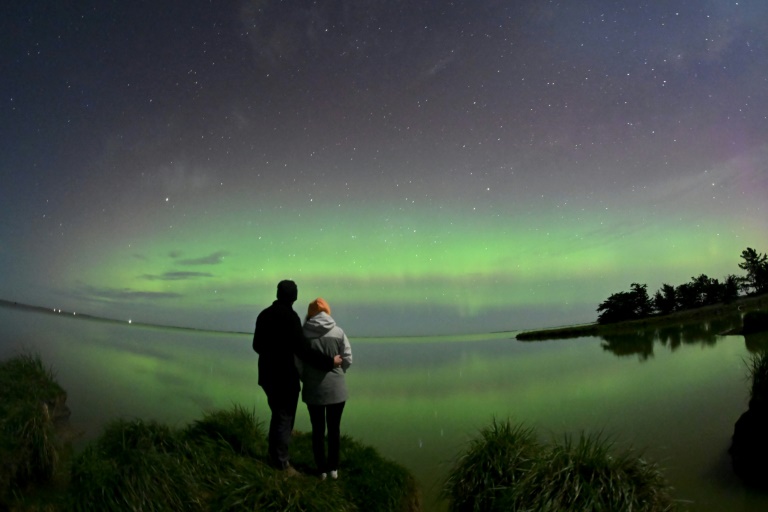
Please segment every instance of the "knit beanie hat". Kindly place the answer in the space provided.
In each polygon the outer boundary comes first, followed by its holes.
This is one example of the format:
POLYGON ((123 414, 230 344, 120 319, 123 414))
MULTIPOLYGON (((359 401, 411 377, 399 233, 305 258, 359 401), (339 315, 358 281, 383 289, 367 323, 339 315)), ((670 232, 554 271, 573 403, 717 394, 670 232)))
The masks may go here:
POLYGON ((311 318, 315 316, 321 312, 325 312, 326 314, 330 315, 331 311, 330 307, 325 300, 321 298, 318 298, 309 304, 307 318, 311 318))

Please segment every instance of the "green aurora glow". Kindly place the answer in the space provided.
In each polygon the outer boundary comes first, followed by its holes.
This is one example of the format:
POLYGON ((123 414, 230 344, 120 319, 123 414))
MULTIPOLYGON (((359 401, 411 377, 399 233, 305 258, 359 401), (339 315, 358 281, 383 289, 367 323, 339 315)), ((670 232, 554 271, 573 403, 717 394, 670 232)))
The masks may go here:
MULTIPOLYGON (((574 216, 528 215, 521 219, 514 211, 493 214, 450 212, 413 208, 408 218, 389 216, 385 206, 357 210, 344 215, 329 208, 308 208, 281 221, 232 206, 215 216, 193 209, 171 225, 124 233, 116 225, 103 232, 85 231, 82 236, 88 240, 59 255, 65 266, 56 272, 62 288, 78 288, 105 304, 119 305, 139 298, 153 303, 158 312, 204 309, 225 319, 217 324, 227 330, 249 330, 255 309, 272 301, 277 280, 293 278, 300 284, 299 312, 315 295, 327 298, 340 316, 340 321, 361 335, 445 333, 438 324, 426 330, 409 320, 398 329, 371 331, 363 317, 377 310, 406 310, 426 312, 443 309, 470 320, 486 314, 505 315, 510 319, 487 326, 469 321, 465 332, 536 327, 513 313, 516 308, 546 308, 565 313, 565 317, 539 321, 543 324, 593 320, 589 314, 606 295, 629 287, 630 282, 647 282, 652 290, 667 282, 678 284, 701 272, 718 278, 737 271, 738 254, 747 244, 744 230, 709 220, 706 228, 645 218, 638 220, 638 212, 625 211, 620 217, 583 211, 574 216)), ((161 314, 133 313, 127 305, 127 315, 138 314, 135 320, 165 323, 161 314)))

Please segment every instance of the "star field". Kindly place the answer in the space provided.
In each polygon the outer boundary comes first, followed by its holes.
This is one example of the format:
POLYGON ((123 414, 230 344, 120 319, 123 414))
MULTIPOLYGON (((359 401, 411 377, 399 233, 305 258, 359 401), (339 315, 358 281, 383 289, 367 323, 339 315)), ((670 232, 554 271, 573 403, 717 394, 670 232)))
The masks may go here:
POLYGON ((635 282, 680 284, 701 273, 718 278, 738 271, 739 253, 748 246, 768 251, 766 146, 768 123, 767 5, 753 1, 650 2, 582 1, 335 2, 248 0, 224 3, 195 0, 188 2, 79 3, 75 6, 33 1, 12 6, 2 22, 4 71, 0 80, 0 266, 0 298, 141 321, 230 330, 251 330, 255 313, 273 299, 276 281, 292 277, 299 285, 298 312, 317 295, 327 298, 344 329, 359 335, 432 334, 505 330, 593 321, 598 302, 635 282))

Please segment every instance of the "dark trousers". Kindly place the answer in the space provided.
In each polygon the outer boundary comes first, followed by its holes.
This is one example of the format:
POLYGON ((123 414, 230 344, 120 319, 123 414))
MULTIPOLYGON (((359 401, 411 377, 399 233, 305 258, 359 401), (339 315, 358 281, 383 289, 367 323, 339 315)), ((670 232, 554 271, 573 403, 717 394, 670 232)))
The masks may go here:
POLYGON ((279 468, 285 469, 289 464, 289 448, 291 436, 294 426, 299 392, 287 392, 280 390, 265 389, 271 413, 268 438, 268 452, 271 463, 279 468))
POLYGON ((327 472, 333 470, 338 470, 339 464, 340 440, 340 424, 345 402, 328 405, 313 405, 307 404, 312 427, 312 441, 314 457, 317 468, 321 472, 327 472), (328 432, 328 455, 326 460, 325 447, 325 436, 326 424, 328 432))

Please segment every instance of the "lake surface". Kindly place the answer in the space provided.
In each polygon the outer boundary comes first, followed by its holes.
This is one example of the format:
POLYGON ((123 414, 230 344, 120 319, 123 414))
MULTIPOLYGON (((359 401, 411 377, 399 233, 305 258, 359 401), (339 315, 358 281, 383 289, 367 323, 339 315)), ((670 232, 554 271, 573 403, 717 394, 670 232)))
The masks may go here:
MULTIPOLYGON (((612 437, 617 445, 644 448, 647 457, 661 463, 679 499, 690 501, 690 511, 768 511, 768 495, 747 491, 731 473, 727 452, 734 423, 747 407, 749 385, 745 361, 766 339, 716 335, 738 322, 738 317, 706 325, 606 339, 593 337, 543 342, 517 342, 514 333, 414 338, 351 338, 354 362, 347 375, 350 396, 342 422, 342 431, 408 467, 420 482, 426 510, 444 510, 445 506, 436 501, 437 486, 451 460, 458 455, 469 439, 494 419, 510 418, 534 427, 543 437, 597 430, 612 437)), ((268 420, 268 408, 262 391, 257 385, 257 356, 251 349, 251 335, 200 332, 112 323, 0 307, 0 357, 5 358, 21 351, 38 351, 68 392, 73 424, 85 432, 84 440, 95 438, 104 422, 119 417, 154 419, 180 426, 213 408, 229 408, 234 402, 256 410, 257 416, 268 420)), ((300 403, 297 420, 298 430, 310 431, 308 415, 300 403)))

